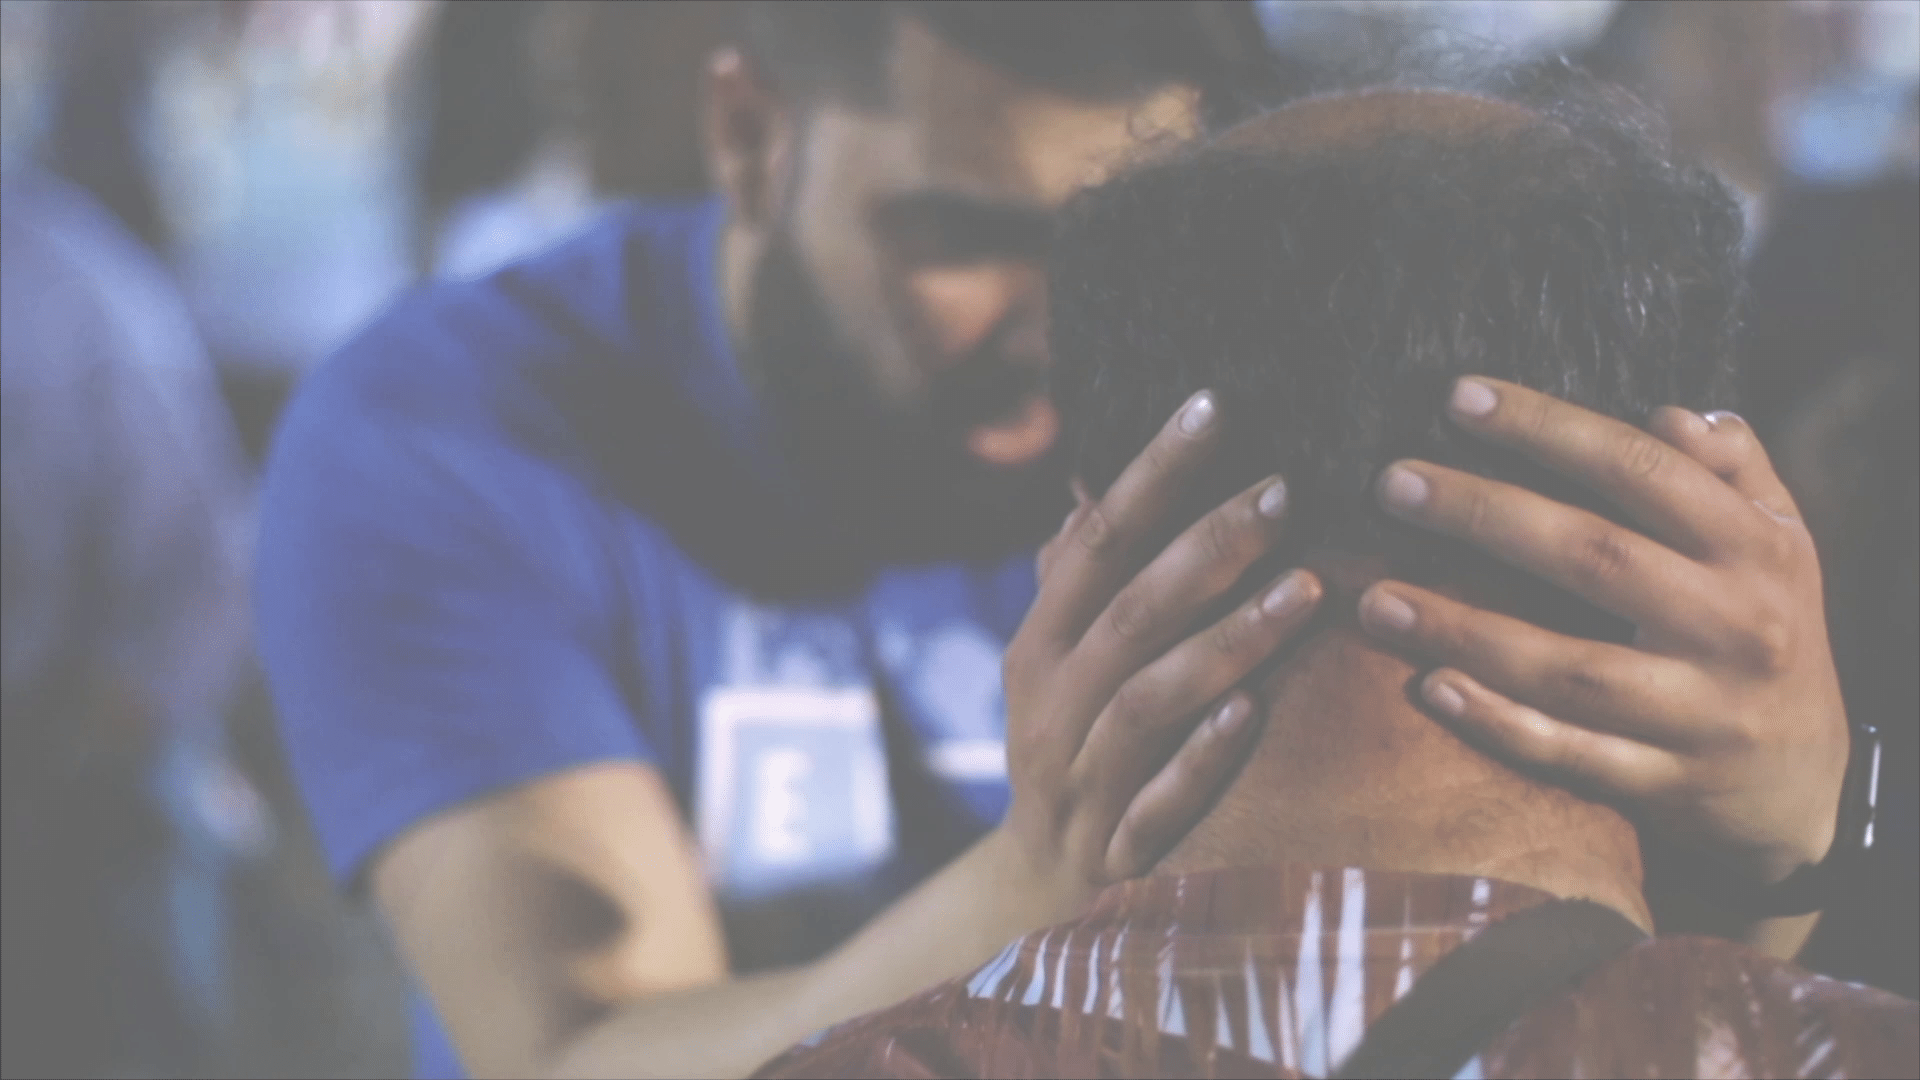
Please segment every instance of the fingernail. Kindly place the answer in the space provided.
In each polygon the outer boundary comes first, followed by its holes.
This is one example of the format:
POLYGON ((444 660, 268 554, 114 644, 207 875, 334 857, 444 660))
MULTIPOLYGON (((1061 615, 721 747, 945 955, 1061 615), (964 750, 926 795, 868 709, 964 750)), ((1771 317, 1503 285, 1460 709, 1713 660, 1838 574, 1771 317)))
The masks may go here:
POLYGON ((1191 436, 1199 435, 1208 428, 1214 419, 1215 411, 1213 397, 1209 391, 1201 391, 1192 397, 1183 409, 1178 424, 1182 433, 1191 436))
POLYGON ((1298 571, 1289 574, 1266 594, 1261 600, 1260 609, 1266 616, 1273 617, 1294 609, 1304 603, 1307 598, 1304 579, 1298 571))
POLYGON ((1465 710, 1465 698, 1459 690, 1447 682, 1429 679, 1424 688, 1424 696, 1428 703, 1438 711, 1451 716, 1458 716, 1465 710))
POLYGON ((1404 600, 1390 593, 1375 590, 1365 598, 1364 613, 1369 622, 1393 631, 1404 632, 1412 629, 1416 620, 1416 613, 1413 607, 1404 600))
POLYGON ((1470 418, 1481 418, 1491 413, 1498 404, 1498 394, 1490 387, 1480 382, 1469 379, 1462 379, 1457 381, 1452 393, 1450 404, 1455 413, 1470 418))
POLYGON ((1747 426, 1743 418, 1733 412, 1726 410, 1715 410, 1705 414, 1703 418, 1709 426, 1718 429, 1723 424, 1730 422, 1742 426, 1747 426))
POLYGON ((1704 434, 1711 430, 1713 425, 1707 418, 1690 410, 1680 410, 1684 418, 1683 422, 1692 434, 1697 435, 1704 434))
POLYGON ((1287 491, 1284 481, 1276 479, 1259 496, 1257 502, 1258 514, 1269 519, 1278 519, 1286 509, 1287 491))
POLYGON ((1213 719, 1214 727, 1221 733, 1230 733, 1244 724, 1251 712, 1250 702, 1243 696, 1236 694, 1217 711, 1213 719))
POLYGON ((1430 484, 1426 479, 1408 468, 1396 465, 1390 468, 1381 479, 1380 492, 1382 500, 1389 508, 1401 510, 1415 510, 1426 502, 1430 493, 1430 484))

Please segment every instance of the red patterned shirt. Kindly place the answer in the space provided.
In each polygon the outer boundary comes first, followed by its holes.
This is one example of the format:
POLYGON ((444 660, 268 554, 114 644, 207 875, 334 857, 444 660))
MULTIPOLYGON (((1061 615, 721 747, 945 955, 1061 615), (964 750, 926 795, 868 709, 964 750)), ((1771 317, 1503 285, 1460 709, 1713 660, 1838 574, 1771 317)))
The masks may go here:
MULTIPOLYGON (((1028 935, 970 975, 933 988, 899 1005, 830 1029, 763 1066, 761 1077, 1311 1077, 1328 1075, 1358 1045, 1368 1026, 1440 958, 1491 923, 1551 898, 1538 890, 1484 878, 1284 866, 1149 878, 1112 887, 1079 919, 1028 935)), ((1636 945, 1572 987, 1544 998, 1468 1061, 1460 1077, 1578 1076, 1839 1077, 1920 1076, 1920 1006, 1891 994, 1816 976, 1725 940, 1668 936, 1636 945)))

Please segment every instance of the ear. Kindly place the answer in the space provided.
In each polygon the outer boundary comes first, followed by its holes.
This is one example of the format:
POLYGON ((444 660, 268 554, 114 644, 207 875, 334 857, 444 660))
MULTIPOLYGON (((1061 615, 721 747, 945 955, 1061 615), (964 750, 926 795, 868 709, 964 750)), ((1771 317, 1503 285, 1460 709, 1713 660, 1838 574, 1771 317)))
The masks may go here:
POLYGON ((729 204, 733 219, 749 226, 764 227, 777 217, 778 204, 790 164, 796 126, 792 110, 737 47, 727 46, 713 52, 704 74, 704 137, 709 173, 729 204))

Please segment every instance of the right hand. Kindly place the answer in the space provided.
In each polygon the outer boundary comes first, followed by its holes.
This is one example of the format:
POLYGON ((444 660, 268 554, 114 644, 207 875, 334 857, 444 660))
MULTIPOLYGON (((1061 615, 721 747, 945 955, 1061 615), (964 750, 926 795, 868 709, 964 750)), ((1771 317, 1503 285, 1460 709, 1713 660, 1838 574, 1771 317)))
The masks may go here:
POLYGON ((1158 553, 1148 548, 1185 483, 1216 447, 1220 422, 1210 394, 1192 397, 1098 502, 1083 501, 1041 555, 1039 596, 1006 652, 1004 667, 1013 801, 997 836, 1019 853, 1030 879, 1064 915, 1072 912, 1102 886, 1146 872, 1202 817, 1243 761, 1257 727, 1255 702, 1235 686, 1303 626, 1322 597, 1320 582, 1309 572, 1294 570, 1267 584, 1222 619, 1193 633, 1195 621, 1275 544, 1286 505, 1284 483, 1271 477, 1216 508, 1158 553))

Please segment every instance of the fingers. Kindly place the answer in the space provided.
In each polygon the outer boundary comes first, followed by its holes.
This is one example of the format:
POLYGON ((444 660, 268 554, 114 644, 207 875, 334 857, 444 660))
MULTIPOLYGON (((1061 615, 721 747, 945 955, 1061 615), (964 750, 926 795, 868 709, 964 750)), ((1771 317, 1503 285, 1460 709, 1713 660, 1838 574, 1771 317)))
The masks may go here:
POLYGON ((1278 478, 1269 478, 1222 504, 1189 527, 1127 584, 1090 626, 1067 662, 1075 678, 1100 691, 1095 700, 1102 700, 1184 634, 1215 600, 1231 589, 1254 562, 1269 551, 1278 538, 1280 522, 1286 507, 1286 488, 1278 478))
POLYGON ((1189 638, 1127 680, 1096 719, 1068 772, 1077 790, 1110 794, 1107 809, 1116 816, 1188 733, 1199 714, 1267 659, 1305 625, 1322 596, 1322 584, 1312 573, 1296 570, 1288 573, 1212 625, 1189 638))
POLYGON ((1359 602, 1362 627, 1384 640, 1418 652, 1561 719, 1642 742, 1671 747, 1694 744, 1704 734, 1672 716, 1668 702, 1688 699, 1693 670, 1679 662, 1617 646, 1559 634, 1508 616, 1475 608, 1432 592, 1394 581, 1372 585, 1359 602))
POLYGON ((1676 754, 1634 740, 1563 722, 1493 691, 1460 671, 1440 668, 1422 680, 1421 693, 1425 702, 1459 729, 1463 736, 1508 760, 1555 772, 1564 784, 1618 799, 1640 801, 1655 798, 1683 782, 1683 766, 1676 754))
POLYGON ((1423 462, 1399 462, 1384 471, 1377 489, 1384 508, 1397 516, 1468 541, 1506 561, 1545 578, 1637 624, 1657 625, 1663 632, 1709 636, 1726 621, 1718 616, 1731 601, 1715 593, 1704 568, 1661 544, 1585 510, 1559 503, 1523 488, 1423 462))
POLYGON ((1061 543, 1087 509, 1086 504, 1077 504, 1074 510, 1070 512, 1059 530, 1043 544, 1036 557, 1036 579, 1043 588, 1053 559, 1060 549, 1061 543))
POLYGON ((1180 481, 1204 460, 1214 444, 1219 422, 1212 394, 1203 391, 1193 396, 1117 479, 1105 496, 1074 516, 1045 565, 1046 581, 1023 627, 1022 635, 1035 634, 1061 651, 1071 647, 1143 560, 1140 543, 1150 536, 1180 492, 1180 481))
POLYGON ((1106 880, 1119 881, 1144 874, 1205 815, 1235 774, 1257 731, 1254 703, 1245 692, 1236 692, 1196 728, 1165 766, 1147 782, 1124 810, 1110 840, 1105 857, 1106 880))
POLYGON ((1693 458, 1634 426, 1508 382, 1478 377, 1458 380, 1448 410, 1461 427, 1525 454, 1607 496, 1658 537, 1695 556, 1704 555, 1720 546, 1738 543, 1748 535, 1741 522, 1748 502, 1693 458))
POLYGON ((1766 452, 1750 427, 1734 413, 1722 411, 1699 416, 1686 410, 1668 406, 1656 411, 1649 424, 1650 431, 1690 456, 1757 507, 1777 524, 1799 525, 1802 519, 1794 499, 1775 471, 1766 452))

